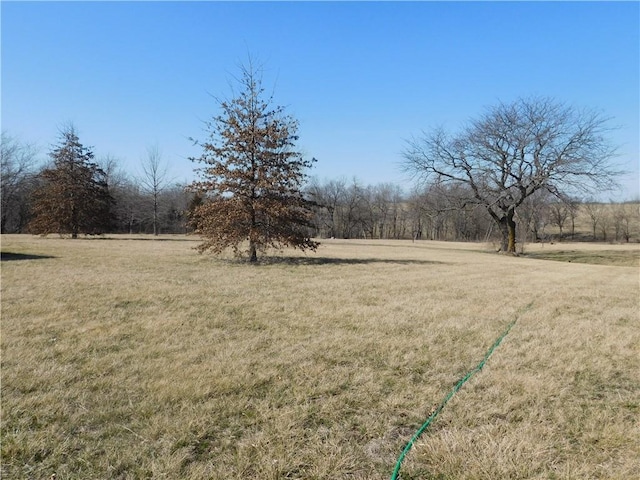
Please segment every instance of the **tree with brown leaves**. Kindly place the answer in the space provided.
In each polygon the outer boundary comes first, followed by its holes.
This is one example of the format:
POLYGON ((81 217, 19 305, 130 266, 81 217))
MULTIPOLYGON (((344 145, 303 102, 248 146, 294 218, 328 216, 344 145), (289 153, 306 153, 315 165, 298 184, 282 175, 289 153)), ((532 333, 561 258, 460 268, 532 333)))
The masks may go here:
POLYGON ((268 247, 281 248, 285 246, 314 251, 319 244, 310 238, 312 203, 303 196, 301 189, 307 176, 305 172, 316 159, 306 160, 296 149, 298 122, 284 112, 281 106, 272 106, 272 97, 264 99, 264 90, 258 72, 250 65, 241 69, 241 76, 238 80, 241 90, 232 100, 218 101, 221 113, 205 124, 208 138, 205 142, 197 142, 203 149, 202 156, 190 159, 205 165, 197 170, 202 178, 191 185, 194 190, 205 194, 206 200, 191 212, 191 222, 205 241, 197 247, 201 252, 209 250, 217 254, 229 248, 238 256, 248 254, 250 262, 256 262, 258 251, 264 252, 268 247))
POLYGON ((75 239, 80 234, 99 234, 108 231, 111 226, 113 199, 110 195, 105 173, 93 160, 94 155, 91 149, 82 145, 73 127, 68 127, 61 131, 61 143, 49 153, 54 163, 51 167, 43 170, 38 177, 39 186, 35 190, 32 200, 32 219, 29 226, 30 233, 45 235, 52 233, 69 234, 75 239))

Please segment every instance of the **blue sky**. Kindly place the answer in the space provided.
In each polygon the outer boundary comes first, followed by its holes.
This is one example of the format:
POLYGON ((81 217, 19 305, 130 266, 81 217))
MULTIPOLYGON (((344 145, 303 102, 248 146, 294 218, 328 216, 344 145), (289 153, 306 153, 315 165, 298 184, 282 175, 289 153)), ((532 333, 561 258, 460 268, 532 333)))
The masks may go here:
POLYGON ((192 181, 194 165, 187 158, 201 153, 187 138, 205 138, 203 122, 218 112, 214 96, 229 98, 237 66, 251 55, 265 65, 264 85, 274 92, 275 100, 300 121, 300 149, 319 160, 310 173, 320 178, 355 177, 365 184, 392 182, 409 189, 411 182, 398 167, 406 139, 439 125, 453 131, 491 105, 529 95, 550 96, 573 105, 598 109, 619 127, 611 137, 620 147, 619 163, 631 173, 623 179, 624 190, 611 194, 619 200, 639 196, 640 12, 639 2, 119 2, 1 2, 2 42, 2 130, 39 145, 44 159, 61 126, 72 121, 85 145, 93 146, 97 157, 108 155, 118 158, 127 172, 136 173, 148 147, 157 143, 175 180, 192 181))

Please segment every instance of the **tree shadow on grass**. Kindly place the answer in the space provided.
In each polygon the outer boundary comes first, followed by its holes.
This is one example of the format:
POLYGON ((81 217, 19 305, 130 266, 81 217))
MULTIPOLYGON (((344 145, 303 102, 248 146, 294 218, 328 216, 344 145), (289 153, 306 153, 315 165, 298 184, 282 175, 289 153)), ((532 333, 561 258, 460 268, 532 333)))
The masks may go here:
MULTIPOLYGON (((164 238, 150 237, 125 237, 121 238, 104 236, 106 237, 96 236, 89 236, 81 238, 84 240, 99 241, 134 241, 169 242, 198 242, 202 239, 194 238, 170 238, 162 237, 164 238)), ((176 235, 182 235, 181 233, 176 235)))
POLYGON ((56 258, 56 257, 45 255, 26 254, 9 252, 0 252, 0 261, 5 261, 28 260, 32 260, 47 259, 56 258))
MULTIPOLYGON (((263 257, 258 260, 257 265, 290 265, 294 266, 311 265, 363 265, 377 263, 384 263, 402 265, 430 265, 445 264, 448 262, 408 259, 365 258, 341 258, 319 257, 285 257, 263 257)), ((247 260, 234 260, 238 263, 247 263, 247 260)))

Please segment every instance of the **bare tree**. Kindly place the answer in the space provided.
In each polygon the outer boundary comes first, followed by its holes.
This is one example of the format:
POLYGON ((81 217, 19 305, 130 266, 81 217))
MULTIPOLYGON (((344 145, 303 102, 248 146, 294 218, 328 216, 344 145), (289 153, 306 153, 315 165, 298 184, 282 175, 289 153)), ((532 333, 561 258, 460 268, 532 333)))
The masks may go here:
POLYGON ((401 188, 397 185, 392 185, 391 199, 392 203, 391 216, 390 237, 397 239, 404 237, 406 217, 406 200, 401 188))
POLYGON ((435 177, 440 183, 461 184, 468 186, 469 195, 461 200, 461 205, 479 205, 484 207, 498 226, 502 237, 501 250, 512 253, 516 252, 516 230, 515 213, 525 199, 543 188, 555 195, 576 191, 606 190, 614 186, 617 174, 611 163, 615 150, 608 141, 608 120, 596 112, 569 107, 550 99, 533 97, 490 108, 485 114, 469 123, 459 134, 451 136, 442 129, 436 129, 408 142, 403 163, 406 170, 418 178, 435 177))
POLYGON ((602 241, 608 241, 608 235, 612 220, 611 210, 608 206, 603 209, 603 213, 601 217, 600 226, 600 231, 602 235, 602 241))
POLYGON ((344 178, 334 179, 325 184, 323 191, 323 195, 321 205, 327 208, 329 216, 329 237, 344 237, 346 234, 343 219, 343 208, 346 202, 347 192, 347 180, 344 178))
POLYGON ((345 238, 358 238, 362 237, 366 222, 365 218, 364 207, 365 197, 364 199, 365 189, 354 176, 352 180, 345 193, 345 202, 342 211, 343 230, 345 238))
POLYGON ((529 233, 534 242, 542 241, 546 241, 545 227, 549 222, 549 205, 553 200, 552 196, 548 191, 543 189, 538 191, 526 198, 518 210, 516 216, 519 220, 518 224, 520 232, 520 237, 523 242, 529 239, 529 233))
POLYGON ((623 238, 626 243, 630 242, 632 222, 635 219, 637 223, 639 218, 640 220, 639 203, 618 203, 613 205, 613 217, 616 239, 616 241, 623 238))
POLYGON ((28 218, 28 200, 30 192, 34 185, 34 166, 37 150, 33 145, 21 142, 3 131, 0 140, 0 166, 1 218, 0 229, 1 233, 18 232, 26 225, 28 218))
POLYGON ((318 235, 322 237, 330 237, 351 238, 365 235, 370 238, 400 238, 404 236, 407 229, 407 215, 408 209, 401 188, 396 185, 385 183, 363 187, 357 178, 353 178, 349 185, 347 179, 326 180, 322 184, 317 178, 313 178, 306 189, 306 194, 316 203, 314 223, 318 235))
POLYGON ((394 186, 388 183, 384 183, 372 187, 372 206, 374 210, 374 215, 377 225, 378 238, 388 238, 391 227, 389 222, 392 222, 393 209, 394 205, 394 195, 396 192, 394 186))
POLYGON ((163 214, 160 216, 162 228, 167 232, 172 233, 186 233, 187 223, 187 213, 194 194, 184 185, 178 184, 173 184, 165 189, 162 195, 162 200, 165 206, 163 210, 163 214))
POLYGON ((162 156, 158 146, 154 145, 147 148, 147 155, 141 162, 141 167, 143 172, 140 181, 144 191, 151 196, 153 233, 154 235, 158 235, 159 213, 159 202, 160 196, 166 187, 169 181, 167 177, 168 166, 162 162, 162 156))
POLYGON ((592 199, 586 201, 582 204, 582 208, 587 215, 591 223, 593 240, 596 241, 597 239, 597 229, 598 225, 602 222, 605 212, 605 206, 602 204, 592 199))
POLYGON ((571 240, 574 240, 575 236, 576 219, 578 215, 580 207, 580 200, 574 197, 562 197, 562 200, 567 207, 567 211, 570 221, 571 229, 570 236, 571 240))
POLYGON ((96 163, 100 169, 104 172, 106 182, 107 182, 111 190, 115 189, 127 182, 127 175, 123 169, 121 168, 119 159, 110 154, 107 154, 97 159, 96 163))
POLYGON ((318 236, 332 238, 341 236, 341 229, 339 217, 346 193, 346 179, 342 178, 335 180, 328 180, 323 183, 316 177, 312 177, 304 190, 306 194, 315 203, 313 223, 318 236))
POLYGON ((550 223, 558 227, 559 231, 559 241, 562 241, 563 237, 563 230, 567 220, 569 219, 570 213, 570 205, 562 199, 558 200, 550 203, 549 208, 549 215, 550 223))
POLYGON ((111 189, 115 202, 115 212, 117 223, 117 230, 123 232, 131 234, 135 232, 139 234, 145 216, 143 206, 145 202, 145 195, 141 190, 140 185, 132 179, 124 178, 111 189))

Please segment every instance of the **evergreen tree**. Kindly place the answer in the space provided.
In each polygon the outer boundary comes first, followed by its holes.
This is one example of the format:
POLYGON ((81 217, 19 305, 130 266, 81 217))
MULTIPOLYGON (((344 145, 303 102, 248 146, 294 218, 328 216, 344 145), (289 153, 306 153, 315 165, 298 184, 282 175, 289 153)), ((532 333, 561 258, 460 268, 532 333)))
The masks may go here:
POLYGON ((272 107, 272 98, 263 99, 264 89, 252 65, 243 68, 239 83, 242 91, 232 100, 219 102, 222 113, 207 123, 208 140, 201 144, 203 152, 200 157, 190 159, 205 164, 200 170, 201 180, 191 184, 195 190, 206 194, 206 201, 194 207, 190 220, 196 227, 196 232, 204 236, 204 242, 198 247, 200 251, 210 250, 217 254, 230 247, 236 255, 247 253, 251 262, 257 261, 257 252, 271 247, 278 248, 288 246, 305 250, 315 250, 318 244, 309 238, 312 215, 312 203, 303 197, 301 188, 306 176, 305 172, 315 160, 305 160, 296 149, 298 122, 289 115, 285 115, 283 107, 272 107))
POLYGON ((82 145, 73 127, 67 127, 60 133, 60 143, 49 154, 53 162, 51 167, 43 170, 39 175, 39 185, 34 192, 32 200, 32 211, 33 217, 29 228, 32 233, 46 235, 51 233, 70 234, 72 238, 77 238, 79 234, 100 234, 109 230, 112 223, 112 212, 113 200, 110 194, 105 173, 93 160, 94 155, 91 149, 82 145))

